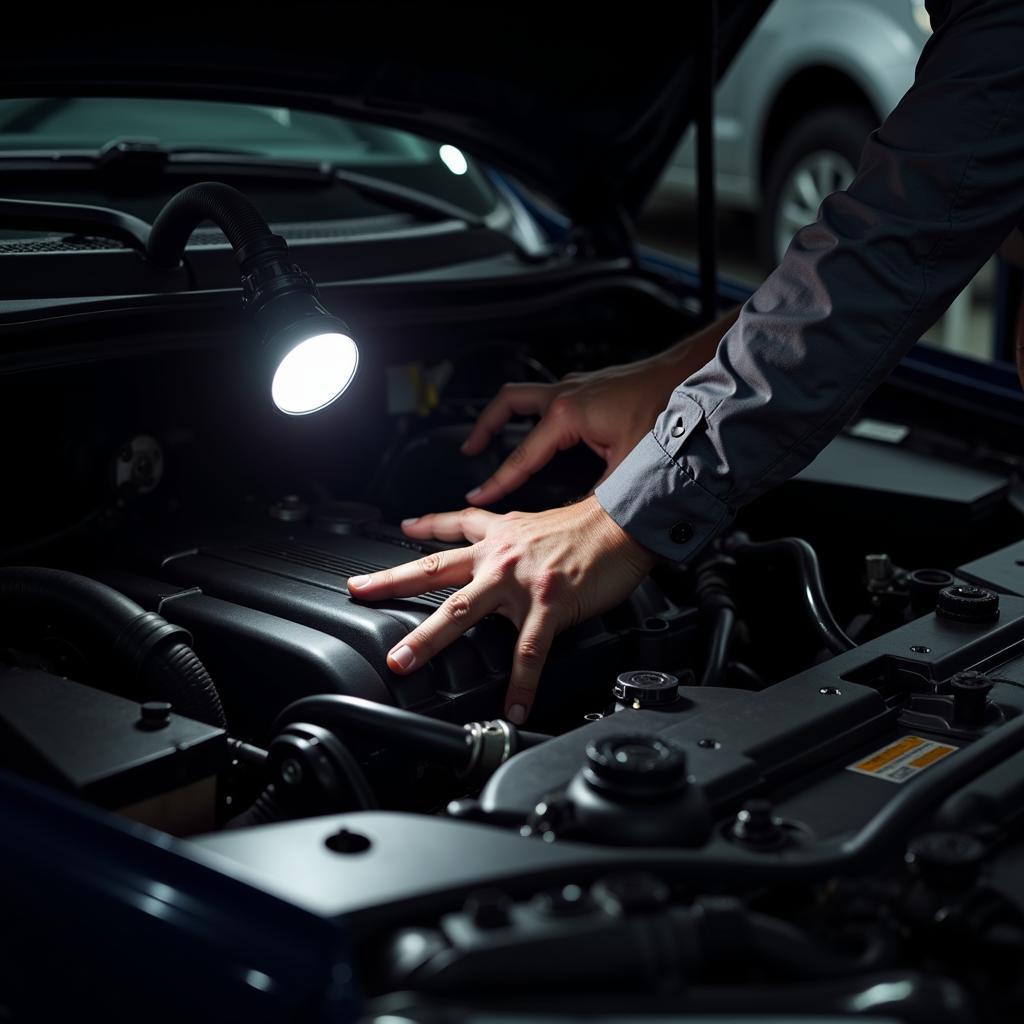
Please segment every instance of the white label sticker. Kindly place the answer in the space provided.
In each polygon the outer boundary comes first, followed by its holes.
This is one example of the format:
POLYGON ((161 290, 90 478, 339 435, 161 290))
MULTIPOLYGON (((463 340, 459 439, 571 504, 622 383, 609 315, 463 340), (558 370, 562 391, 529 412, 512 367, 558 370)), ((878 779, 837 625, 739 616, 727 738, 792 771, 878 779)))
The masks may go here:
POLYGON ((909 434, 909 426, 864 418, 851 427, 848 432, 851 436, 895 445, 903 442, 909 434))
POLYGON ((851 771, 900 784, 959 749, 955 746, 908 735, 889 744, 863 759, 846 767, 851 771))

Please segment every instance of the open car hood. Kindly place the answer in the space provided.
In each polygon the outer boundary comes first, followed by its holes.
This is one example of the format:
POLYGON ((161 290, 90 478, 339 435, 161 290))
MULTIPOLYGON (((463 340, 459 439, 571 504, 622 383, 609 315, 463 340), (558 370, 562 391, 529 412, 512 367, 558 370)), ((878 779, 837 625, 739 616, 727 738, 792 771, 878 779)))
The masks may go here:
POLYGON ((0 96, 117 95, 219 99, 319 110, 380 122, 455 144, 513 174, 560 205, 577 223, 599 221, 619 211, 634 213, 642 203, 692 118, 707 73, 708 11, 715 9, 715 63, 720 76, 769 3, 765 0, 702 0, 672 10, 652 5, 640 15, 605 14, 583 6, 567 12, 528 5, 482 16, 479 9, 375 4, 210 5, 206 10, 177 5, 167 14, 128 15, 117 25, 60 12, 44 27, 30 15, 5 26, 4 60, 0 64, 0 96))

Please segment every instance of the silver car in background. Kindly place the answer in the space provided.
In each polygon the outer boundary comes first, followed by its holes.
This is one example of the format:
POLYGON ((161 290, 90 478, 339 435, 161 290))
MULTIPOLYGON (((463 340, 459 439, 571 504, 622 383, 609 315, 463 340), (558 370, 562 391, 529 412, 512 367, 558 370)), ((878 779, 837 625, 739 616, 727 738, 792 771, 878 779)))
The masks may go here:
MULTIPOLYGON (((716 184, 719 201, 725 208, 753 212, 757 219, 758 257, 765 271, 778 263, 795 231, 815 218, 821 199, 851 181, 866 137, 887 115, 912 83, 917 59, 931 30, 923 0, 775 0, 719 85, 715 100, 716 184)), ((696 198, 694 131, 688 131, 661 182, 662 188, 696 198)))

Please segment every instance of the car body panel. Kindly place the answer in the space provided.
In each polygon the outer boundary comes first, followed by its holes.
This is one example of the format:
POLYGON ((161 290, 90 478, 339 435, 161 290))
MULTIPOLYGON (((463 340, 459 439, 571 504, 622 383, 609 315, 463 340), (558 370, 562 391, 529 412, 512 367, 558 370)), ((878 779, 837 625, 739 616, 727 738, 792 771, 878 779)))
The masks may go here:
MULTIPOLYGON (((800 73, 817 68, 839 72, 865 96, 878 122, 885 118, 913 82, 915 65, 926 37, 914 20, 910 2, 883 0, 776 0, 740 51, 716 91, 715 133, 717 194, 723 206, 753 211, 761 200, 761 173, 765 146, 773 141, 765 135, 771 113, 785 87, 800 73)), ((662 182, 690 197, 696 193, 696 157, 695 132, 690 127, 665 172, 662 182)))

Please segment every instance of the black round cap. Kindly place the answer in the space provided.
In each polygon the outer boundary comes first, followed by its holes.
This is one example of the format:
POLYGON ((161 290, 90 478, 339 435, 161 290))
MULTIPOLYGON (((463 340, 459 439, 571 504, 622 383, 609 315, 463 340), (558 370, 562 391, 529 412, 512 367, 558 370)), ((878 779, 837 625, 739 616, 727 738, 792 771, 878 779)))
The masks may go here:
POLYGON ((587 764, 584 775, 590 784, 602 789, 613 789, 637 794, 665 792, 685 787, 687 783, 685 750, 669 741, 642 734, 623 734, 592 741, 586 747, 587 764))
POLYGON ((638 703, 641 707, 671 703, 679 699, 679 681, 676 676, 653 670, 636 670, 620 674, 613 688, 613 696, 621 702, 631 704, 638 703))
POLYGON ((172 708, 171 703, 160 701, 149 701, 140 705, 140 711, 139 726, 148 729, 158 729, 168 724, 172 708))
POLYGON ((942 886, 965 886, 974 882, 978 875, 987 850, 981 842, 969 834, 956 832, 929 832, 917 837, 908 845, 905 860, 911 871, 929 882, 942 886))
POLYGON ((936 607, 936 611, 940 616, 951 619, 970 622, 980 622, 994 620, 999 614, 999 598, 993 591, 967 584, 957 584, 946 587, 939 592, 936 607))

